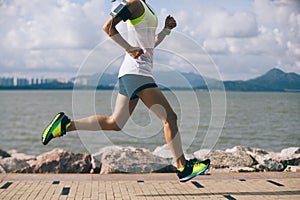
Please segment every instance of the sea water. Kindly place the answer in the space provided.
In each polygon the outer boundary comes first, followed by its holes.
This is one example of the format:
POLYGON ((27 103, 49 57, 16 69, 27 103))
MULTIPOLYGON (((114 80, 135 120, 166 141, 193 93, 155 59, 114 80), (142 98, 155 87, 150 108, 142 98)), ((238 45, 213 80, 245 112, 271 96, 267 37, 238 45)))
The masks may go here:
MULTIPOLYGON (((41 142, 41 135, 44 129, 58 112, 63 111, 73 118, 85 117, 95 114, 110 115, 113 111, 117 91, 77 91, 75 96, 73 91, 27 91, 0 91, 0 148, 7 151, 13 149, 29 154, 37 155, 51 150, 55 148, 63 148, 70 151, 79 152, 88 152, 93 153, 106 146, 115 145, 141 147, 153 150, 157 147, 165 144, 162 124, 154 114, 148 111, 141 101, 139 102, 131 118, 121 132, 105 131, 90 132, 86 131, 74 132, 58 139, 53 140, 45 147, 41 142)), ((300 93, 257 93, 227 92, 219 96, 203 91, 165 91, 164 93, 178 117, 178 124, 184 148, 188 152, 193 152, 205 147, 213 149, 224 149, 239 145, 262 148, 269 151, 279 151, 284 148, 295 146, 299 146, 300 136, 300 93), (224 123, 213 124, 215 118, 224 123), (216 100, 221 104, 214 104, 215 98, 222 98, 216 100), (215 110, 220 111, 215 114, 215 110)))

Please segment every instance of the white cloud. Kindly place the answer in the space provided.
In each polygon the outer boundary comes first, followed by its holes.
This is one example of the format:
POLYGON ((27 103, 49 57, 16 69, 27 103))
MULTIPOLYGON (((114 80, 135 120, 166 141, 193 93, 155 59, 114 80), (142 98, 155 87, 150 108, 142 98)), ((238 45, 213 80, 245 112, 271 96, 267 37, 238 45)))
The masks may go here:
POLYGON ((224 54, 229 52, 230 50, 228 42, 224 39, 215 38, 213 39, 208 39, 203 42, 203 47, 209 52, 213 54, 224 54))
POLYGON ((237 38, 251 37, 257 35, 257 24, 255 18, 251 13, 241 12, 237 12, 233 14, 229 14, 226 10, 220 10, 222 9, 218 10, 214 10, 207 13, 203 16, 203 20, 202 25, 203 27, 211 37, 239 37, 237 38))
POLYGON ((194 10, 198 10, 192 18, 188 11, 181 11, 177 13, 179 23, 182 29, 202 44, 204 48, 208 51, 219 66, 225 79, 234 79, 234 76, 245 79, 259 75, 274 67, 279 67, 286 71, 292 71, 300 73, 299 63, 300 53, 300 1, 280 0, 267 1, 254 0, 251 9, 234 11, 216 6, 204 8, 203 5, 195 6, 194 10))
POLYGON ((197 37, 202 36, 215 38, 232 37, 241 37, 239 38, 247 37, 251 37, 257 35, 258 31, 257 23, 255 17, 252 13, 243 11, 244 12, 238 12, 232 13, 224 9, 216 7, 214 8, 198 8, 196 6, 195 10, 199 10, 191 16, 190 11, 186 10, 180 11, 175 15, 178 19, 179 25, 184 31, 191 34, 192 36, 197 37))
POLYGON ((103 8, 104 4, 104 0, 93 0, 82 5, 70 2, 69 0, 60 0, 56 1, 50 0, 33 0, 29 2, 25 0, 12 0, 10 1, 1 1, 0 6, 0 37, 2 38, 0 42, 0 65, 3 71, 15 71, 25 69, 32 71, 43 71, 38 68, 55 69, 59 71, 67 71, 71 68, 79 66, 87 53, 87 49, 91 49, 101 41, 101 36, 104 12, 103 8))

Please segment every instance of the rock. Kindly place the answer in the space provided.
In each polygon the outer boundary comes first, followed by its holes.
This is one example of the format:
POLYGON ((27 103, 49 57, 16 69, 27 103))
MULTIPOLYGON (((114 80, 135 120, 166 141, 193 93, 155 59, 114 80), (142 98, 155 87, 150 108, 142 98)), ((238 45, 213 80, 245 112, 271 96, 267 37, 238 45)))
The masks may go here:
POLYGON ((11 155, 11 157, 15 158, 19 160, 29 161, 30 160, 36 160, 36 156, 24 154, 25 153, 21 153, 16 150, 11 150, 7 152, 11 155))
POLYGON ((281 153, 280 154, 281 157, 293 157, 296 155, 294 154, 299 154, 300 156, 300 147, 289 147, 291 148, 282 149, 281 153))
MULTIPOLYGON (((165 145, 157 147, 152 153, 154 155, 164 158, 169 159, 173 159, 173 155, 169 148, 167 144, 165 144, 165 145)), ((191 159, 195 157, 194 155, 185 153, 184 152, 186 159, 191 159)))
POLYGON ((93 156, 92 155, 91 160, 92 168, 90 172, 91 173, 95 174, 98 173, 99 175, 101 167, 101 163, 98 159, 93 156))
POLYGON ((0 165, 0 173, 6 173, 5 169, 0 165))
POLYGON ((253 159, 245 152, 241 151, 237 151, 233 153, 231 153, 219 150, 214 150, 216 151, 212 151, 202 158, 196 157, 199 159, 205 159, 209 158, 211 161, 211 166, 215 168, 222 168, 237 167, 241 166, 246 167, 251 167, 253 163, 253 159))
POLYGON ((287 172, 300 172, 300 166, 292 166, 288 165, 284 171, 287 172))
POLYGON ((283 149, 280 153, 276 152, 267 152, 263 150, 259 149, 252 149, 252 151, 247 151, 247 153, 253 157, 257 162, 257 165, 254 167, 258 169, 258 170, 265 171, 283 171, 287 165, 300 165, 300 154, 298 153, 300 148, 298 147, 290 147, 292 148, 283 149))
POLYGON ((230 172, 253 172, 258 171, 252 167, 231 167, 230 170, 230 172))
POLYGON ((110 153, 114 153, 112 152, 120 150, 123 148, 119 146, 109 146, 107 147, 101 148, 98 152, 93 154, 92 156, 98 159, 99 160, 101 160, 102 155, 105 153, 109 154, 110 153))
POLYGON ((29 167, 29 165, 26 161, 17 159, 12 157, 8 157, 0 160, 0 164, 4 170, 4 171, 8 173, 11 172, 19 172, 20 169, 24 168, 29 167))
POLYGON ((257 169, 261 171, 280 171, 284 170, 284 166, 281 162, 277 161, 274 158, 278 155, 274 152, 271 152, 267 154, 252 154, 253 158, 257 161, 258 164, 254 166, 257 169))
POLYGON ((167 144, 165 144, 165 145, 157 147, 156 148, 152 153, 154 155, 164 158, 173 158, 173 156, 167 144))
POLYGON ((27 173, 31 173, 29 172, 36 173, 89 173, 91 170, 91 156, 90 154, 80 153, 74 153, 61 149, 55 149, 50 152, 37 156, 37 157, 36 161, 32 161, 28 163, 30 163, 30 167, 22 169, 20 172, 27 173))
POLYGON ((290 165, 300 166, 300 148, 298 147, 289 147, 291 148, 284 149, 281 151, 278 158, 276 158, 277 161, 283 163, 285 166, 290 165))
POLYGON ((1 148, 0 150, 0 157, 4 158, 9 157, 10 157, 10 153, 9 155, 5 150, 4 152, 1 148))
POLYGON ((242 152, 240 151, 244 152, 251 151, 252 153, 253 149, 248 147, 242 146, 236 146, 230 149, 226 149, 225 152, 229 153, 233 153, 242 152))
MULTIPOLYGON (((27 155, 16 150, 12 150, 7 152, 0 150, 0 173, 12 172, 21 173, 99 173, 103 174, 112 173, 139 173, 162 172, 173 172, 177 171, 172 162, 173 158, 172 154, 169 149, 168 145, 164 145, 156 148, 153 152, 143 148, 113 146, 100 149, 100 151, 93 155, 87 154, 69 152, 62 149, 54 149, 53 151, 37 156, 27 155)), ((280 152, 268 152, 262 149, 256 148, 252 148, 241 146, 237 146, 230 149, 223 150, 216 150, 212 151, 203 149, 198 151, 191 155, 185 154, 187 159, 196 157, 201 160, 209 158, 211 161, 211 171, 216 172, 249 172, 258 170, 261 171, 288 171, 299 171, 300 163, 300 147, 292 147, 284 149, 280 152)))
POLYGON ((195 154, 193 154, 195 158, 202 160, 205 160, 203 159, 207 158, 208 154, 212 151, 207 149, 202 149, 200 150, 193 153, 195 154))
POLYGON ((257 170, 251 167, 230 167, 228 168, 210 168, 209 172, 212 173, 231 173, 246 172, 254 172, 257 170))
POLYGON ((266 150, 258 148, 249 148, 249 150, 245 152, 247 152, 249 154, 255 154, 266 155, 270 153, 266 151, 266 150))
POLYGON ((94 155, 100 160, 101 164, 101 169, 100 174, 119 173, 140 173, 161 172, 175 172, 176 168, 171 165, 171 160, 166 159, 152 154, 149 150, 141 148, 127 147, 119 147, 116 146, 112 147, 108 147, 101 149, 99 153, 94 155))
POLYGON ((285 167, 284 166, 282 163, 276 161, 270 160, 266 160, 264 161, 265 162, 252 166, 256 169, 260 171, 283 171, 285 167))
POLYGON ((241 146, 237 146, 230 149, 226 149, 225 151, 211 151, 208 155, 203 157, 204 152, 201 153, 197 152, 195 153, 196 157, 201 159, 210 158, 212 162, 212 166, 216 168, 229 168, 242 166, 249 167, 253 166, 256 170, 263 171, 283 171, 287 164, 292 164, 299 163, 299 157, 294 153, 300 150, 297 148, 291 148, 284 150, 280 153, 272 152, 268 152, 262 149, 257 148, 253 148, 241 146), (283 158, 283 155, 288 157, 283 158))

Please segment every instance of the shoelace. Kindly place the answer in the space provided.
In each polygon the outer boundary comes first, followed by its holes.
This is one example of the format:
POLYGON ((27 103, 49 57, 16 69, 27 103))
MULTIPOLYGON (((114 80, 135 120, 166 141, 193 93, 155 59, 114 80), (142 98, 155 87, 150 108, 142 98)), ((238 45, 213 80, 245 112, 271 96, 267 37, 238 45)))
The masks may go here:
POLYGON ((193 165, 196 166, 200 166, 198 165, 203 164, 202 161, 195 158, 191 160, 193 165))

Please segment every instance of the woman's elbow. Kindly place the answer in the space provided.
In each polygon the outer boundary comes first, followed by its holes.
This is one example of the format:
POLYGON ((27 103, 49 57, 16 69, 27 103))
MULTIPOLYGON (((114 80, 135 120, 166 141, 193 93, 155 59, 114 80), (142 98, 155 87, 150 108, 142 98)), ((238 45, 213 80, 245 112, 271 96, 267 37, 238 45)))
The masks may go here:
POLYGON ((111 32, 110 29, 109 25, 106 23, 105 23, 102 28, 105 33, 110 36, 111 33, 109 32, 111 32))
POLYGON ((106 25, 106 23, 103 27, 103 31, 110 37, 115 36, 113 35, 117 34, 117 31, 115 27, 110 25, 106 25))

